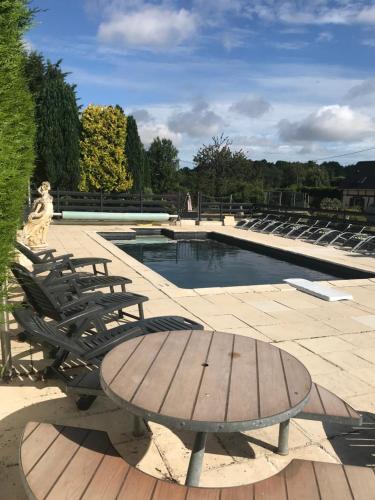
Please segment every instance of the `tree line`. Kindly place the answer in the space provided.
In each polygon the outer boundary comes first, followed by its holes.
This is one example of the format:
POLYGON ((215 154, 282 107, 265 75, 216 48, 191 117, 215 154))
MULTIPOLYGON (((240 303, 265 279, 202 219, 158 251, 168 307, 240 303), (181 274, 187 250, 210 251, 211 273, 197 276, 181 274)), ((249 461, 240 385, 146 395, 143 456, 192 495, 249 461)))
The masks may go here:
POLYGON ((223 197, 230 196, 237 201, 263 201, 265 191, 286 189, 295 191, 334 188, 351 171, 351 167, 344 167, 337 162, 326 162, 319 165, 315 162, 257 161, 249 159, 243 151, 233 149, 230 139, 224 136, 213 137, 210 143, 201 147, 194 156, 192 168, 179 168, 178 150, 170 139, 156 137, 148 148, 143 145, 139 135, 136 118, 127 115, 119 105, 105 106, 90 104, 84 109, 79 105, 75 85, 68 82, 66 73, 61 69, 61 60, 54 63, 45 60, 41 53, 32 52, 26 56, 25 72, 29 88, 34 100, 36 129, 34 182, 49 180, 54 189, 116 192, 139 191, 161 193, 176 191, 202 192, 209 196, 223 197))
POLYGON ((25 74, 35 105, 35 117, 36 127, 34 184, 48 179, 54 189, 90 191, 111 191, 118 192, 146 190, 158 192, 174 189, 178 166, 178 151, 169 139, 156 137, 147 150, 144 146, 139 136, 136 119, 132 115, 127 116, 119 105, 109 106, 89 105, 84 109, 79 105, 75 85, 68 82, 67 78, 68 74, 61 69, 61 59, 55 63, 44 59, 43 55, 34 51, 26 55, 25 66, 25 74))

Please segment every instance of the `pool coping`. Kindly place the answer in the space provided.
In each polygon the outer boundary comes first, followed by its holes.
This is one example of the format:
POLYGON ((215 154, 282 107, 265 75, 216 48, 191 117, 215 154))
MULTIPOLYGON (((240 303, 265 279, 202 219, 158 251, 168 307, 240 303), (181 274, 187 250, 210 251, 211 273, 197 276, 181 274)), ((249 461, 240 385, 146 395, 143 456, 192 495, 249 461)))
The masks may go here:
MULTIPOLYGON (((220 294, 229 293, 236 294, 254 292, 261 293, 267 291, 295 291, 295 288, 286 283, 273 284, 243 285, 223 287, 187 288, 183 288, 179 287, 158 273, 120 249, 114 244, 99 234, 99 232, 118 233, 136 233, 135 229, 129 228, 119 231, 111 230, 113 231, 85 231, 87 235, 121 261, 130 267, 142 277, 170 297, 220 294)), ((333 286, 355 286, 359 281, 375 281, 375 274, 374 270, 364 269, 363 266, 350 266, 341 262, 338 264, 329 259, 307 255, 297 250, 283 249, 274 245, 267 245, 262 243, 256 242, 233 235, 228 235, 224 232, 216 230, 217 228, 211 230, 207 228, 201 230, 187 231, 184 229, 159 226, 153 226, 152 229, 163 229, 174 234, 188 233, 201 234, 216 233, 220 236, 227 236, 240 242, 244 242, 249 246, 254 245, 268 249, 276 250, 280 253, 287 253, 296 257, 300 260, 303 259, 313 260, 328 265, 333 265, 369 274, 370 275, 366 277, 320 281, 320 283, 327 283, 333 286)))

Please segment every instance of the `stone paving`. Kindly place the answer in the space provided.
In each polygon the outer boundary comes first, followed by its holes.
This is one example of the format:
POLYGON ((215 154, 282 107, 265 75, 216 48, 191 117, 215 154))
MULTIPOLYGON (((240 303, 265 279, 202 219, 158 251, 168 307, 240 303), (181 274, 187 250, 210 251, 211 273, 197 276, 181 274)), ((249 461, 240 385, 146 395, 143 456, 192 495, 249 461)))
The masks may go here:
MULTIPOLYGON (((111 259, 110 272, 130 277, 133 281, 128 290, 146 295, 151 299, 145 305, 146 317, 168 314, 184 315, 203 323, 206 328, 231 332, 273 343, 297 357, 306 365, 315 381, 343 398, 357 410, 365 413, 365 424, 360 428, 345 427, 304 420, 292 420, 290 434, 290 455, 284 458, 274 453, 278 430, 276 426, 240 434, 218 434, 209 436, 201 483, 205 486, 234 485, 263 479, 283 468, 293 457, 361 465, 375 465, 375 279, 339 280, 329 282, 331 286, 348 289, 353 296, 351 302, 329 303, 300 292, 285 284, 187 290, 178 288, 98 236, 95 231, 123 231, 125 226, 104 226, 54 225, 50 227, 49 244, 60 253, 73 253, 77 256, 103 256, 111 259)), ((0 384, 0 433, 1 437, 0 466, 1 499, 25 499, 18 471, 18 445, 22 429, 27 421, 35 420, 108 430, 114 444, 127 460, 150 474, 179 482, 184 482, 192 441, 192 435, 150 423, 150 430, 144 438, 134 439, 131 434, 132 417, 105 397, 98 398, 88 412, 78 412, 73 397, 66 397, 57 380, 39 381, 34 372, 49 363, 41 352, 13 339, 12 346, 17 375, 11 382, 0 384)), ((358 268, 375 273, 375 258, 355 256, 339 250, 233 228, 214 226, 213 230, 273 246, 358 268)), ((16 288, 11 298, 16 301, 22 297, 16 288)), ((11 322, 12 332, 17 332, 17 324, 11 322)))

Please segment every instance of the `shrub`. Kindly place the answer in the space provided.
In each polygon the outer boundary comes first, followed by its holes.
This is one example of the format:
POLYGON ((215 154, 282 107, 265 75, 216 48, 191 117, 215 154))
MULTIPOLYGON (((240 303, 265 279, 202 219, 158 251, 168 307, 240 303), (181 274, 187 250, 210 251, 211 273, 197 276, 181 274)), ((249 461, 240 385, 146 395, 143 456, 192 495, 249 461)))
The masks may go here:
POLYGON ((126 118, 120 107, 89 105, 84 111, 82 115, 81 160, 80 166, 81 170, 81 179, 79 187, 80 191, 96 191, 101 190, 111 192, 124 192, 132 187, 133 181, 127 170, 127 163, 124 149, 126 137, 126 118))
POLYGON ((320 203, 320 207, 321 209, 330 210, 341 210, 342 206, 342 204, 340 200, 336 198, 323 198, 320 203))

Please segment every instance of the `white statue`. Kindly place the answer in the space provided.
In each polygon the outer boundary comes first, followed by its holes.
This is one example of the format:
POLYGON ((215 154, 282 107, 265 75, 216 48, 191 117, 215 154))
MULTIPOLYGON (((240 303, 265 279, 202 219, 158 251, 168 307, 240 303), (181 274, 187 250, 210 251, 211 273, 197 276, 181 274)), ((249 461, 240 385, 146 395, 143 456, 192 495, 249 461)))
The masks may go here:
POLYGON ((38 192, 41 196, 35 199, 32 206, 32 210, 28 217, 28 221, 24 226, 22 236, 24 244, 32 248, 42 248, 47 246, 47 233, 53 214, 53 198, 49 193, 51 187, 49 182, 45 181, 38 187, 38 192))

